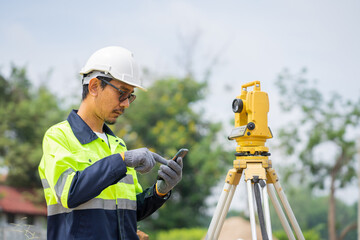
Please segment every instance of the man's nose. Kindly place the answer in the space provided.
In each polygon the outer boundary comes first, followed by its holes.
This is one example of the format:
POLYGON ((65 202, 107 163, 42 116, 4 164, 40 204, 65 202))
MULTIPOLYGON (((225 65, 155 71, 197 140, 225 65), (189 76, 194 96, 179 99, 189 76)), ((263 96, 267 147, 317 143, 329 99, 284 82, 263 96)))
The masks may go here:
POLYGON ((129 99, 127 97, 126 99, 121 102, 120 101, 120 106, 126 108, 128 108, 130 105, 129 99))

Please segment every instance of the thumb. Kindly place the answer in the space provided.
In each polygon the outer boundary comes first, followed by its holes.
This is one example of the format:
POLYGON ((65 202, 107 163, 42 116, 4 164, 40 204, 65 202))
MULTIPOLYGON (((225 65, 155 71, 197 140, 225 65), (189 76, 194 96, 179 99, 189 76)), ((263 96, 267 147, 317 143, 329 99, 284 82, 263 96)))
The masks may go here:
POLYGON ((182 169, 183 167, 183 158, 182 157, 178 157, 175 161, 181 166, 182 169))

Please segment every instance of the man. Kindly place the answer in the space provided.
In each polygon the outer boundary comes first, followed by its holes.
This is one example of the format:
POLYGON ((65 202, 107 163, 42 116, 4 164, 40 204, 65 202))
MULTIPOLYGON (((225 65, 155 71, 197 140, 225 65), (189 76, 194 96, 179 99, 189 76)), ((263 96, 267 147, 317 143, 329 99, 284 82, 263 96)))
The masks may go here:
POLYGON ((182 179, 182 159, 178 158, 174 161, 169 161, 145 148, 137 149, 128 151, 123 140, 114 135, 106 124, 114 124, 116 120, 135 99, 134 88, 145 90, 142 86, 138 76, 138 68, 132 53, 126 49, 119 47, 106 47, 95 52, 89 59, 80 73, 83 77, 83 99, 78 111, 74 110, 69 114, 67 120, 53 126, 46 132, 43 142, 43 155, 39 167, 39 172, 43 186, 48 210, 48 240, 67 239, 99 239, 103 240, 112 239, 138 239, 137 233, 137 222, 152 214, 169 198, 171 189, 182 179), (156 161, 163 163, 157 173, 162 180, 158 180, 153 186, 143 191, 138 181, 136 172, 147 173, 154 167, 156 161))

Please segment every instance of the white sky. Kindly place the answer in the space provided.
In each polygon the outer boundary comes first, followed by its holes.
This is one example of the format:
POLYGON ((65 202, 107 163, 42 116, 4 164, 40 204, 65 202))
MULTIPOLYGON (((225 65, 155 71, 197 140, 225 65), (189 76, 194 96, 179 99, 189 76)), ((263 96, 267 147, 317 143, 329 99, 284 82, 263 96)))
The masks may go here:
POLYGON ((360 94, 360 1, 352 0, 297 0, 293 1, 279 0, 267 1, 255 0, 251 1, 239 0, 215 1, 204 0, 192 1, 188 0, 178 1, 171 0, 145 1, 89 1, 80 0, 74 1, 16 0, 12 1, 0 0, 0 72, 8 74, 10 63, 27 67, 30 78, 38 83, 46 81, 60 96, 66 96, 70 93, 80 94, 77 82, 77 73, 90 55, 97 49, 111 45, 120 45, 132 50, 140 64, 159 74, 183 74, 182 68, 176 59, 184 55, 180 36, 188 40, 196 34, 201 33, 194 55, 194 69, 199 77, 214 55, 219 54, 220 62, 214 70, 210 83, 209 97, 204 105, 207 117, 223 121, 227 124, 233 116, 230 105, 234 97, 240 94, 242 84, 256 80, 261 80, 263 90, 269 93, 270 103, 269 125, 276 129, 282 121, 278 105, 274 82, 278 73, 287 67, 294 74, 304 67, 309 69, 308 77, 319 81, 319 89, 326 94, 334 91, 353 99, 360 94), (47 79, 47 71, 53 70, 51 78, 47 79), (225 91, 225 86, 232 86, 230 91, 225 91))

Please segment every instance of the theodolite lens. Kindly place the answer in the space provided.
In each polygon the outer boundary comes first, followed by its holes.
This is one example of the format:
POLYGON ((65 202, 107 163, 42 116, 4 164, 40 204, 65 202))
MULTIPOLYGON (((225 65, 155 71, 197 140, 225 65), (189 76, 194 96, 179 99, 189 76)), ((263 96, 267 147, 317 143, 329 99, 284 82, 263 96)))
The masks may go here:
POLYGON ((232 109, 234 113, 240 113, 243 109, 243 101, 240 99, 236 99, 238 98, 234 99, 232 105, 232 109))

